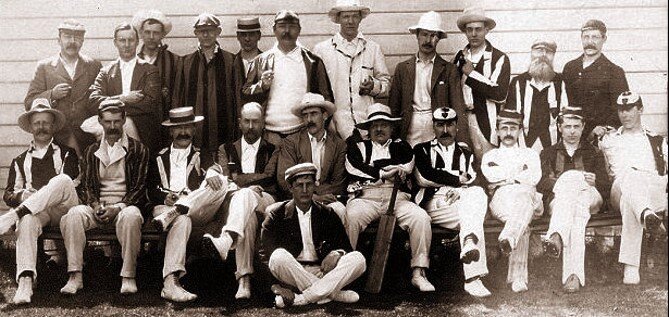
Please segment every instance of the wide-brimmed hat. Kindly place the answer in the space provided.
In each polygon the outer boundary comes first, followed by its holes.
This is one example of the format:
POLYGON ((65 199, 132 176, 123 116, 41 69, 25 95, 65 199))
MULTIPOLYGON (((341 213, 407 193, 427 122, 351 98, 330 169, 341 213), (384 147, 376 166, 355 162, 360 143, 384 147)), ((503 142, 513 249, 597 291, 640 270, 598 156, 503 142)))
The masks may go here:
POLYGON ((494 29, 496 25, 495 21, 485 15, 485 11, 482 7, 475 6, 463 9, 463 15, 458 18, 456 22, 458 27, 461 32, 465 32, 466 26, 468 23, 477 22, 483 22, 486 27, 490 30, 494 29))
POLYGON ((137 12, 134 16, 132 21, 132 25, 139 31, 142 27, 145 21, 151 19, 160 22, 163 26, 164 35, 167 35, 172 29, 172 24, 163 13, 157 10, 144 10, 137 12))
POLYGON ((260 22, 258 17, 241 17, 243 18, 238 18, 236 23, 237 27, 237 28, 236 32, 240 32, 244 33, 249 32, 257 32, 261 30, 260 22))
POLYGON ((317 175, 317 168, 314 164, 310 162, 302 163, 293 166, 289 168, 285 172, 285 180, 288 181, 296 177, 306 175, 317 175))
POLYGON ((360 0, 337 0, 335 6, 331 8, 328 14, 332 22, 339 24, 339 13, 343 12, 347 12, 358 11, 360 12, 363 19, 370 14, 370 8, 366 6, 361 5, 360 0))
POLYGON ((391 122, 397 122, 401 120, 401 118, 396 118, 391 115, 391 111, 389 107, 380 103, 375 103, 368 107, 367 115, 367 120, 366 120, 355 125, 357 128, 361 129, 368 130, 373 122, 381 120, 391 122))
POLYGON ((196 122, 200 122, 205 118, 202 116, 195 116, 194 113, 193 107, 180 107, 169 110, 169 119, 162 122, 162 125, 167 127, 174 126, 189 124, 198 123, 196 122))
POLYGON ((408 28, 411 34, 416 34, 420 28, 421 29, 436 32, 439 34, 439 38, 443 39, 447 37, 446 33, 442 27, 442 18, 437 12, 433 11, 428 11, 430 12, 425 13, 421 16, 417 25, 412 26, 408 28))
POLYGON ((326 100, 322 95, 313 93, 306 93, 303 97, 300 102, 294 105, 291 109, 292 114, 300 118, 304 109, 312 107, 318 107, 322 109, 327 112, 329 116, 333 115, 336 110, 335 105, 331 102, 326 100))
POLYGON ((53 121, 54 128, 53 132, 59 131, 65 125, 66 119, 65 115, 61 112, 57 110, 52 108, 50 103, 48 99, 44 98, 38 98, 33 100, 30 110, 22 114, 18 118, 18 124, 21 129, 29 133, 32 133, 31 120, 32 115, 36 113, 51 113, 54 118, 54 123, 53 121))

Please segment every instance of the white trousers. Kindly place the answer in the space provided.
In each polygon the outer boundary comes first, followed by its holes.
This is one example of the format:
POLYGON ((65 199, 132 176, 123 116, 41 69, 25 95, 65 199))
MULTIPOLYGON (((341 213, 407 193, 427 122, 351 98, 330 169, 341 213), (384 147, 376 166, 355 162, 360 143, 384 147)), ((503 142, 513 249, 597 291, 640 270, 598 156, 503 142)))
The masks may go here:
POLYGON ((549 211, 551 215, 549 226, 546 236, 549 239, 554 233, 558 233, 562 241, 563 247, 562 254, 563 258, 562 283, 566 283, 568 277, 573 274, 577 276, 582 286, 585 286, 584 257, 585 259, 585 230, 591 214, 597 213, 602 205, 603 201, 601 196, 595 187, 584 184, 578 188, 587 188, 584 190, 567 190, 555 192, 555 196, 549 205, 549 211))
POLYGON ((354 281, 364 273, 366 269, 365 257, 360 253, 356 251, 346 254, 340 258, 335 268, 326 274, 321 273, 319 266, 308 265, 304 266, 297 261, 289 252, 282 248, 278 248, 272 253, 269 260, 269 268, 274 277, 284 283, 298 288, 302 293, 306 301, 310 303, 314 303, 326 298, 338 292, 347 285, 354 281))
MULTIPOLYGON (((404 230, 408 231, 412 256, 411 263, 412 268, 418 267, 429 268, 429 253, 432 235, 431 226, 431 219, 427 212, 411 201, 409 195, 398 191, 394 211, 395 216, 400 227, 404 230)), ((355 249, 357 245, 359 235, 370 223, 386 213, 393 188, 372 188, 364 190, 362 196, 353 199, 348 202, 346 208, 346 229, 352 246, 355 249)))
POLYGON ((37 276, 36 268, 37 250, 37 241, 42 232, 42 228, 46 226, 58 226, 62 216, 66 214, 69 209, 79 203, 79 201, 73 181, 66 174, 61 174, 54 177, 43 187, 25 200, 22 205, 29 209, 32 213, 24 216, 20 219, 16 231, 16 263, 17 267, 16 279, 24 272, 32 272, 35 280, 37 276))
POLYGON ((415 111, 413 112, 406 139, 409 144, 413 147, 417 144, 429 141, 435 139, 434 129, 433 131, 432 110, 428 109, 424 111, 415 111))
POLYGON ((466 280, 474 277, 488 275, 483 224, 487 210, 488 200, 487 196, 481 187, 453 188, 461 196, 458 200, 451 204, 446 205, 445 198, 445 194, 448 189, 444 187, 437 192, 427 205, 427 211, 432 220, 432 223, 448 229, 459 229, 459 234, 460 246, 462 247, 466 237, 473 235, 478 241, 475 248, 479 251, 480 256, 479 260, 468 264, 463 264, 463 269, 466 280))
POLYGON ((613 183, 611 193, 611 205, 615 208, 619 208, 622 218, 622 226, 619 262, 624 264, 636 266, 640 266, 641 249, 644 225, 642 218, 642 212, 647 209, 654 211, 661 210, 667 210, 667 175, 661 176, 651 173, 633 170, 629 170, 628 172, 616 178, 613 183))
POLYGON ((493 217, 505 223, 504 227, 499 236, 498 241, 508 239, 512 247, 512 251, 509 257, 509 266, 507 278, 507 282, 519 281, 527 284, 527 266, 529 247, 529 239, 530 233, 527 228, 534 215, 540 216, 543 212, 543 205, 541 199, 541 195, 537 193, 534 186, 519 184, 513 184, 500 187, 495 192, 490 203, 490 207, 493 217))

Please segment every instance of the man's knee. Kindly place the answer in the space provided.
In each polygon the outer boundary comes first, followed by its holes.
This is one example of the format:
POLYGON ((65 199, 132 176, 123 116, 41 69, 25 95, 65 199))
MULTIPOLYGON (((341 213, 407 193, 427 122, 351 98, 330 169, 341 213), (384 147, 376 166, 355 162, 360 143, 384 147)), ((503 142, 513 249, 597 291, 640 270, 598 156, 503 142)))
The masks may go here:
POLYGON ((356 267, 358 267, 362 269, 362 271, 366 270, 366 260, 363 254, 358 251, 354 251, 344 255, 347 257, 347 261, 349 261, 356 267))
POLYGON ((67 213, 61 218, 61 229, 68 226, 77 225, 83 225, 83 222, 88 212, 88 206, 84 205, 76 205, 78 206, 71 207, 67 213))
POLYGON ((129 206, 124 208, 119 212, 118 217, 118 222, 121 227, 129 225, 130 226, 135 226, 140 227, 143 222, 143 218, 139 209, 135 206, 129 206))
POLYGON ((49 182, 54 184, 55 186, 60 187, 71 185, 73 181, 72 180, 68 175, 63 173, 55 176, 49 182))
POLYGON ((33 232, 39 232, 41 225, 40 221, 35 215, 31 214, 27 214, 20 219, 17 226, 17 235, 20 235, 24 233, 33 232))
POLYGON ((177 229, 188 230, 188 231, 192 230, 192 223, 191 218, 185 215, 178 215, 172 223, 172 229, 170 230, 177 229))
POLYGON ((284 267, 287 263, 293 260, 293 256, 287 250, 282 248, 277 248, 279 249, 274 250, 271 255, 268 263, 270 270, 274 270, 278 268, 284 267))

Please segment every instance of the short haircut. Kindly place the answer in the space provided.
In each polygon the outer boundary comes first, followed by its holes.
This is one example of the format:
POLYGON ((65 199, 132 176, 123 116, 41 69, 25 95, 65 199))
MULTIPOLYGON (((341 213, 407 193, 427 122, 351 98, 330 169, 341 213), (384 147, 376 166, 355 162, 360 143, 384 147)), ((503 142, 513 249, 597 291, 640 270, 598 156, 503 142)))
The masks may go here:
POLYGON ((161 29, 164 33, 164 27, 165 27, 163 23, 156 19, 150 18, 148 19, 147 19, 141 24, 141 28, 143 29, 145 24, 152 25, 159 24, 161 27, 161 29))
POLYGON ((117 35, 118 32, 121 31, 127 30, 131 30, 134 32, 136 40, 137 39, 139 39, 138 33, 136 29, 130 24, 126 22, 124 22, 115 27, 114 32, 114 39, 116 39, 117 35))

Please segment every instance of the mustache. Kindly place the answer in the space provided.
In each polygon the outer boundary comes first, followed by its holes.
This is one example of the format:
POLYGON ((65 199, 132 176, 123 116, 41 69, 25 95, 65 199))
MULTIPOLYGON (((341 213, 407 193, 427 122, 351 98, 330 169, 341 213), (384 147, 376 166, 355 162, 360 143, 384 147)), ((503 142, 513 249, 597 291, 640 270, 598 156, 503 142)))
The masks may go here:
POLYGON ((177 134, 176 140, 188 140, 192 139, 192 135, 188 134, 179 134, 178 136, 177 134))
POLYGON ((66 45, 66 49, 71 49, 69 48, 76 49, 78 48, 78 45, 75 43, 70 43, 66 45))
POLYGON ((289 34, 291 33, 286 32, 285 32, 280 35, 280 38, 286 40, 291 40, 295 38, 289 34))
POLYGON ((306 125, 307 128, 316 127, 316 123, 312 122, 307 122, 306 125))
POLYGON ((450 138, 448 137, 452 138, 453 136, 448 132, 444 132, 438 137, 441 138, 450 138))
POLYGON ((44 134, 49 134, 49 132, 45 129, 37 129, 36 131, 35 129, 35 134, 39 135, 44 134))
POLYGON ((515 140, 515 138, 511 136, 508 135, 504 137, 503 140, 511 140, 511 141, 515 140))
POLYGON ((107 136, 108 135, 114 135, 121 134, 121 130, 116 128, 112 128, 106 131, 107 136))
POLYGON ((435 48, 433 47, 435 46, 430 43, 424 43, 426 44, 421 44, 421 47, 430 49, 435 48))
POLYGON ((584 49, 597 49, 596 46, 590 44, 585 46, 584 45, 584 49))

